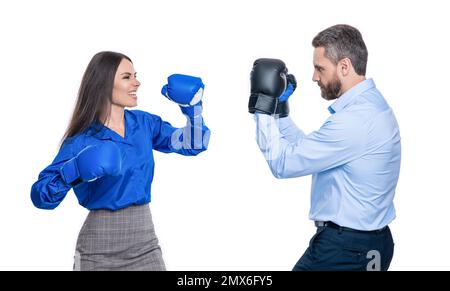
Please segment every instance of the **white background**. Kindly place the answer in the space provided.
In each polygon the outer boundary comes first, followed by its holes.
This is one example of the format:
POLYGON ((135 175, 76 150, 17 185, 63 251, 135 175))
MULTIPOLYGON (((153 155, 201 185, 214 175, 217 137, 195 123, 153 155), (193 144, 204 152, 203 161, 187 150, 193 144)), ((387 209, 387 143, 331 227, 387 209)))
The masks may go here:
POLYGON ((397 218, 391 225, 396 245, 391 270, 450 270, 448 211, 450 202, 448 139, 449 83, 449 19, 445 1, 282 1, 111 1, 1 1, 0 8, 1 64, 0 73, 1 95, 0 270, 71 270, 76 238, 88 211, 79 206, 72 190, 56 210, 46 211, 34 208, 29 197, 30 189, 40 171, 52 161, 71 115, 81 77, 90 58, 101 50, 113 50, 127 54, 133 61, 142 85, 138 93, 139 108, 156 114, 177 126, 184 126, 184 119, 177 106, 159 94, 169 74, 180 73, 200 76, 206 85, 204 99, 204 117, 212 132, 209 150, 195 158, 156 153, 156 170, 153 184, 151 208, 168 270, 290 270, 304 251, 314 231, 313 223, 308 220, 310 177, 282 180, 274 179, 256 143, 254 122, 247 110, 249 91, 249 74, 253 61, 260 57, 280 58, 286 62, 290 72, 296 75, 299 85, 290 102, 292 119, 307 133, 317 129, 328 116, 328 102, 321 99, 319 88, 311 80, 313 71, 311 39, 321 30, 338 23, 348 23, 360 29, 369 50, 368 77, 372 77, 396 114, 402 135, 402 167, 395 200, 397 218))

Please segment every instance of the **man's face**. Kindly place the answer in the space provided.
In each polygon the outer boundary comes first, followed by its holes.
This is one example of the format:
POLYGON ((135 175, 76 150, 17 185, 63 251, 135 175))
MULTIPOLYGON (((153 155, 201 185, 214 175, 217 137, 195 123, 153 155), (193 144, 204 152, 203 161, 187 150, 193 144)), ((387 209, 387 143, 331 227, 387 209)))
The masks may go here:
POLYGON ((342 84, 338 77, 337 72, 337 66, 332 63, 325 55, 325 47, 320 47, 316 48, 315 47, 313 60, 314 68, 313 81, 318 83, 321 90, 321 95, 324 99, 328 100, 332 100, 338 98, 341 94, 341 90, 342 84))

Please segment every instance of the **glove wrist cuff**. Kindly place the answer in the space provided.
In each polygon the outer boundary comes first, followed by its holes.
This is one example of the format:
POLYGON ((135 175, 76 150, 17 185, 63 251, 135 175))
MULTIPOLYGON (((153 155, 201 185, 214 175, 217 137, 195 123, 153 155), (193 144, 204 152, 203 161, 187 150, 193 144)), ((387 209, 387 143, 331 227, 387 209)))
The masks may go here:
POLYGON ((274 98, 270 96, 264 94, 258 93, 252 93, 250 97, 248 106, 250 114, 256 112, 271 115, 276 115, 281 118, 289 116, 289 106, 287 101, 281 103, 278 98, 274 98))
POLYGON ((268 114, 275 114, 278 103, 278 99, 261 93, 252 93, 250 97, 248 106, 249 108, 249 112, 251 113, 258 112, 268 114))
POLYGON ((279 102, 277 107, 276 110, 275 114, 276 114, 278 118, 283 118, 288 116, 290 111, 288 101, 284 101, 286 102, 279 102))
POLYGON ((65 183, 69 184, 69 185, 73 186, 79 183, 80 179, 80 176, 76 160, 76 158, 72 158, 72 159, 66 162, 60 169, 60 173, 65 183))

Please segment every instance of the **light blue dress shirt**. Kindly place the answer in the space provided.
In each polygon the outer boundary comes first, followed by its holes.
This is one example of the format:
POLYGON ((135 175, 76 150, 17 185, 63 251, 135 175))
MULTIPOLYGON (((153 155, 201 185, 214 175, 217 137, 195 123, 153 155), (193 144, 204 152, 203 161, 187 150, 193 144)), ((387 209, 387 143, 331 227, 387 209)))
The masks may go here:
POLYGON ((288 178, 312 175, 310 220, 318 221, 331 221, 339 225, 360 230, 377 230, 389 224, 395 217, 395 210, 393 202, 395 191, 399 176, 401 156, 401 147, 399 127, 393 112, 382 95, 377 89, 372 79, 368 79, 351 88, 335 101, 329 108, 331 115, 320 129, 307 135, 295 125, 289 117, 277 119, 266 114, 254 114, 257 125, 257 142, 269 165, 274 176, 278 178, 288 178))

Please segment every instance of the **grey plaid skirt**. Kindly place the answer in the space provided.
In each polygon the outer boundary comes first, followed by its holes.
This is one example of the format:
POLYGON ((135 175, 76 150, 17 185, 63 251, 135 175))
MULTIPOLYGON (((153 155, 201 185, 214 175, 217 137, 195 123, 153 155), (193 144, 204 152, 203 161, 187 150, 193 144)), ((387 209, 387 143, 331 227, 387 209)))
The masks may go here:
POLYGON ((92 270, 153 270, 163 271, 165 267, 157 237, 155 233, 149 206, 149 204, 144 205, 132 206, 115 211, 105 210, 94 210, 90 211, 80 231, 77 242, 75 255, 74 270, 88 271, 92 270))

